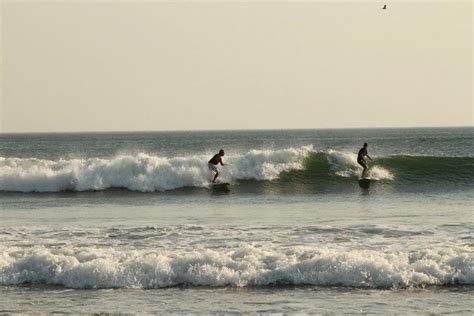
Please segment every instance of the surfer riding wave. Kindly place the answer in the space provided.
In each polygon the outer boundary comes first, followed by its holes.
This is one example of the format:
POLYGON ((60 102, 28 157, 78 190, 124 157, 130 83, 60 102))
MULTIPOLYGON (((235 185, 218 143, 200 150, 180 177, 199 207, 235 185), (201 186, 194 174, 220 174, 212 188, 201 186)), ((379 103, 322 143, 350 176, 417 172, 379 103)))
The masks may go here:
POLYGON ((358 154, 357 161, 363 168, 362 175, 361 174, 362 179, 365 175, 368 167, 367 160, 366 162, 365 157, 368 157, 371 161, 372 159, 368 154, 368 149, 367 151, 368 145, 367 143, 364 143, 363 147, 359 150, 358 154))
POLYGON ((213 177, 212 183, 216 183, 216 180, 219 175, 220 174, 218 170, 217 165, 220 164, 223 166, 225 165, 223 162, 222 158, 224 155, 224 150, 222 149, 220 149, 219 153, 218 153, 211 158, 208 162, 208 168, 213 172, 215 172, 214 179, 213 177))

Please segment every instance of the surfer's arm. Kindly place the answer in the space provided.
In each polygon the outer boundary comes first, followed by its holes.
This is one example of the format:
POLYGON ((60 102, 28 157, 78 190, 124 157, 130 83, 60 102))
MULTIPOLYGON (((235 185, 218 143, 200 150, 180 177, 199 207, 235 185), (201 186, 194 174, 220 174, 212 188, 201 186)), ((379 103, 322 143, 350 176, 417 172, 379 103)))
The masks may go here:
POLYGON ((223 163, 222 157, 219 162, 222 166, 226 165, 223 163))
POLYGON ((371 160, 373 160, 367 153, 366 156, 367 157, 371 160))

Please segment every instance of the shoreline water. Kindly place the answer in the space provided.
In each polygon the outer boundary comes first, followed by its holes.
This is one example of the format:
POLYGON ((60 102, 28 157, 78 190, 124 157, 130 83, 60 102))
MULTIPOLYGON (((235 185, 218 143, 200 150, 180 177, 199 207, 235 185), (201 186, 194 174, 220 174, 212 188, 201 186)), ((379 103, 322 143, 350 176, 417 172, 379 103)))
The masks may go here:
POLYGON ((469 287, 448 289, 418 289, 393 291, 383 290, 357 290, 340 288, 294 287, 275 289, 271 288, 261 289, 235 288, 207 288, 191 289, 187 288, 155 290, 75 290, 23 288, 7 289, 0 287, 0 294, 7 300, 17 302, 13 305, 0 307, 2 312, 9 313, 125 313, 136 313, 139 309, 140 313, 168 314, 201 313, 330 313, 337 309, 337 313, 381 313, 398 314, 431 313, 441 314, 448 313, 466 315, 472 313, 473 305, 470 301, 473 289, 469 287), (440 301, 440 296, 446 299, 440 301), (57 298, 52 302, 51 297, 57 298))

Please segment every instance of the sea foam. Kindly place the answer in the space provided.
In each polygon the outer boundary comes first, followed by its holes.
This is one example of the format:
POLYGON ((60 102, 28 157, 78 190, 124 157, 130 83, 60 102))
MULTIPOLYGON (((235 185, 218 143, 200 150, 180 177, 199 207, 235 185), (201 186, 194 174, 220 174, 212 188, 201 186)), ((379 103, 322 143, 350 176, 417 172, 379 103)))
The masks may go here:
MULTIPOLYGON (((207 187, 212 177, 211 171, 207 168, 207 161, 210 155, 201 155, 169 158, 143 153, 129 155, 121 155, 108 159, 99 158, 50 160, 31 158, 8 158, 0 157, 0 191, 29 192, 92 191, 104 190, 112 188, 123 188, 128 190, 145 192, 164 191, 187 187, 207 187)), ((317 153, 312 146, 301 146, 303 147, 274 150, 251 150, 244 154, 224 156, 226 167, 218 167, 222 170, 220 180, 226 182, 234 182, 240 180, 268 181, 278 179, 282 172, 305 169, 307 159, 311 159, 311 154, 323 154, 328 161, 330 170, 326 176, 333 174, 340 178, 358 178, 363 168, 358 164, 354 153, 331 150, 317 153)), ((376 180, 394 180, 394 174, 381 166, 375 161, 371 165, 367 175, 376 180)), ((322 180, 315 178, 315 182, 322 180)))
POLYGON ((158 288, 180 286, 245 286, 294 285, 340 286, 368 288, 400 288, 435 285, 474 284, 474 260, 472 252, 465 248, 440 250, 430 249, 409 252, 397 251, 389 252, 385 251, 299 247, 283 249, 264 249, 246 245, 232 250, 208 250, 185 252, 176 252, 152 250, 148 251, 122 251, 111 249, 62 247, 54 249, 38 247, 28 249, 16 248, 4 248, 0 253, 0 285, 36 284, 64 286, 70 288, 158 288))
MULTIPOLYGON (((344 177, 356 177, 360 176, 362 171, 362 167, 358 164, 357 159, 357 155, 351 153, 334 150, 330 149, 327 154, 327 158, 330 164, 331 168, 336 175, 344 177)), ((394 180, 394 175, 388 170, 380 166, 372 164, 367 173, 367 176, 376 180, 394 180)))
MULTIPOLYGON (((111 159, 90 158, 86 159, 61 159, 57 161, 31 158, 26 159, 0 157, 0 191, 41 192, 104 190, 110 188, 125 188, 130 190, 146 192, 170 190, 185 187, 204 187, 208 185, 211 178, 211 173, 207 166, 208 155, 168 158, 142 153, 134 155, 120 155, 111 159)), ((299 148, 291 148, 279 150, 252 150, 244 154, 225 157, 228 166, 222 169, 222 181, 230 182, 243 179, 266 180, 272 180, 278 177, 281 172, 303 168, 304 158, 313 150, 311 146, 304 146, 299 148)))

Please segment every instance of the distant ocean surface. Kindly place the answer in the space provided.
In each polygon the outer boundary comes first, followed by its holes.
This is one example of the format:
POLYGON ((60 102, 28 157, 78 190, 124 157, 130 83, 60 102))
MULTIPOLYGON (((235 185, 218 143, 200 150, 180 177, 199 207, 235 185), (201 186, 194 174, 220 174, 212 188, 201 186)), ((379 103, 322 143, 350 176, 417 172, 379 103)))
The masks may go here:
POLYGON ((0 313, 106 312, 189 313, 279 312, 286 313, 474 313, 474 127, 455 128, 297 130, 38 134, 0 134, 0 313), (206 162, 221 148, 226 151, 219 181, 231 183, 227 188, 210 186, 211 175, 206 162), (355 160, 363 142, 369 143, 369 176, 373 179, 369 188, 360 188, 358 180, 362 170, 355 160))

